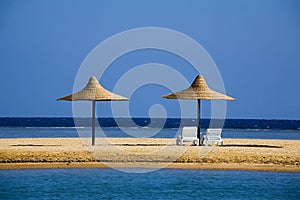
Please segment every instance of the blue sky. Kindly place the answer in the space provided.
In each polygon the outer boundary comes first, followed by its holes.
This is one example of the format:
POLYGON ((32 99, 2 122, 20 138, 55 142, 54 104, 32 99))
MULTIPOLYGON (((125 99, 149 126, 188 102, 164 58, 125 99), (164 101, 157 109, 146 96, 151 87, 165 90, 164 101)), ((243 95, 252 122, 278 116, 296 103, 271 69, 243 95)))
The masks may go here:
MULTIPOLYGON (((238 100, 227 104, 227 118, 291 119, 299 119, 300 113, 300 94, 299 89, 300 59, 300 3, 296 0, 230 0, 226 1, 216 0, 203 1, 199 0, 182 1, 176 0, 127 1, 105 0, 94 1, 58 0, 0 0, 0 81, 1 85, 0 116, 4 117, 23 116, 27 117, 40 116, 72 116, 72 107, 70 102, 57 102, 56 98, 66 95, 72 92, 74 82, 78 69, 85 58, 94 47, 109 37, 125 30, 142 27, 161 27, 176 30, 189 36, 202 45, 210 55, 218 67, 223 79, 227 93, 238 100)), ((124 65, 128 71, 131 67, 147 63, 161 63, 175 68, 185 75, 191 83, 197 74, 187 62, 169 53, 152 50, 146 50, 131 53, 122 57, 116 61, 106 76, 101 78, 100 82, 108 89, 113 89, 116 80, 108 78, 119 71, 117 65, 124 65)), ((166 105, 169 117, 178 117, 178 103, 159 98, 167 91, 155 85, 140 88, 132 99, 130 110, 133 116, 148 116, 149 105, 158 104, 166 105)), ((99 117, 111 116, 108 104, 100 102, 98 106, 99 117)), ((210 117, 210 104, 206 101, 203 105, 202 116, 210 117)))

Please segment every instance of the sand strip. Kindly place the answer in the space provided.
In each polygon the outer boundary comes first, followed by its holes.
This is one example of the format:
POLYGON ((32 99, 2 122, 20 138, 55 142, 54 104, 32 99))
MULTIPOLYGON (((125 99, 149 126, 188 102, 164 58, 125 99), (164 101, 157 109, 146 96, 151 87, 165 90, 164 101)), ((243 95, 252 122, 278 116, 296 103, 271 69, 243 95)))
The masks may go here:
POLYGON ((183 146, 175 146, 175 139, 146 138, 97 138, 97 144, 95 147, 85 146, 81 143, 89 144, 89 140, 83 141, 79 138, 20 138, 16 139, 0 139, 0 169, 48 168, 155 168, 196 169, 238 170, 286 171, 295 172, 300 172, 300 140, 271 140, 237 139, 224 139, 224 146, 192 146, 188 143, 183 146))

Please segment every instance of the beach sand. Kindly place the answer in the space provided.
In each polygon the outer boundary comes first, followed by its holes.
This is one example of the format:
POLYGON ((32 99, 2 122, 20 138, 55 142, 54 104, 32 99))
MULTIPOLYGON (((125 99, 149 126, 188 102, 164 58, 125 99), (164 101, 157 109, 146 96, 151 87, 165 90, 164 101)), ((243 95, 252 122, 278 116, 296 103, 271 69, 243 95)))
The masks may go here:
POLYGON ((97 145, 93 147, 89 145, 85 146, 82 144, 90 144, 90 138, 85 139, 75 138, 18 138, 16 139, 0 139, 0 169, 46 168, 105 168, 109 167, 114 168, 165 168, 188 169, 207 169, 230 170, 251 170, 300 172, 300 140, 273 140, 251 139, 224 139, 224 146, 190 146, 189 142, 182 146, 175 146, 175 139, 147 138, 97 138, 97 145))

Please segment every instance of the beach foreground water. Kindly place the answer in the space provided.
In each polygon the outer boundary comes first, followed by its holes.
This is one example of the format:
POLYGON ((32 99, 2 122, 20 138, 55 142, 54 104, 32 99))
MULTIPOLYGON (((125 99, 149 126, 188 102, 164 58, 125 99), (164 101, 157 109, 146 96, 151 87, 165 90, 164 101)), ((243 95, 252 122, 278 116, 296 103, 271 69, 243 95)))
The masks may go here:
POLYGON ((1 187, 0 194, 0 198, 8 200, 11 199, 225 199, 295 199, 299 198, 300 192, 299 184, 300 177, 300 173, 278 172, 238 171, 190 170, 164 169, 149 173, 138 174, 124 173, 111 169, 28 169, 26 170, 0 170, 0 183, 1 187))
MULTIPOLYGON (((97 145, 94 147, 89 146, 86 148, 82 143, 83 141, 79 138, 12 138, 8 139, 0 139, 0 169, 44 168, 116 168, 120 169, 127 168, 169 168, 192 169, 245 170, 283 171, 296 172, 300 172, 300 140, 273 140, 251 139, 224 139, 224 146, 208 146, 210 147, 201 146, 175 146, 175 139, 165 138, 97 138, 97 145), (90 148, 94 148, 92 153, 87 150, 90 148)), ((91 142, 87 137, 88 142, 91 142)))

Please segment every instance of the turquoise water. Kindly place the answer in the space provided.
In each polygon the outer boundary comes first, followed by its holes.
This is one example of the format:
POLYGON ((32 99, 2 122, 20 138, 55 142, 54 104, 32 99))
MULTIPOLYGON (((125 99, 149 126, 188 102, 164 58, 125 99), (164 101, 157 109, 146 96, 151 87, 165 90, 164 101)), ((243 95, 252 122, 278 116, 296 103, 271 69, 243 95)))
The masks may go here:
POLYGON ((164 169, 148 173, 126 173, 110 169, 35 169, 31 170, 0 170, 0 199, 300 199, 300 173, 259 172, 255 171, 223 171, 201 170, 180 170, 164 169))

